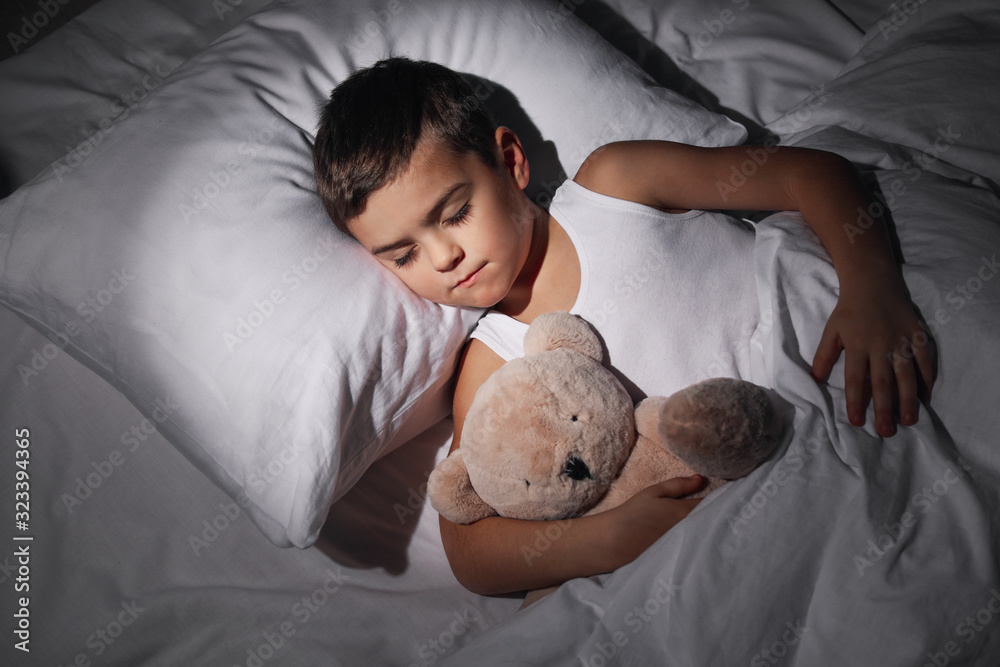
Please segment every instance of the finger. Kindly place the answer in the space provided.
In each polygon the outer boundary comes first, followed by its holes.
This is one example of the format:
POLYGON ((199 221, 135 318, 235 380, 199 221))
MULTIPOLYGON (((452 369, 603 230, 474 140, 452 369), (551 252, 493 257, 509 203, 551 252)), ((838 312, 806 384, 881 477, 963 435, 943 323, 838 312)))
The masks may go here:
POLYGON ((935 378, 935 368, 936 344, 929 334, 923 333, 924 338, 919 338, 921 334, 919 331, 914 337, 914 354, 916 363, 922 383, 922 398, 926 401, 930 402, 931 391, 935 378))
POLYGON ((815 381, 824 382, 830 374, 832 368, 843 349, 843 345, 835 328, 828 323, 821 337, 812 366, 811 373, 815 381))
POLYGON ((655 485, 655 494, 662 497, 679 498, 697 491, 702 487, 705 481, 701 475, 696 474, 689 477, 679 477, 670 479, 655 485))
POLYGON ((845 350, 845 391, 848 416, 851 423, 856 426, 864 425, 868 402, 865 394, 868 371, 868 357, 845 350))
POLYGON ((874 416, 877 435, 888 437, 895 433, 895 421, 893 411, 894 389, 894 378, 893 367, 885 357, 878 355, 871 358, 870 376, 872 399, 874 406, 874 416))
POLYGON ((917 378, 913 360, 913 352, 908 349, 903 352, 897 352, 893 354, 893 367, 899 399, 900 422, 905 425, 912 425, 916 423, 918 406, 917 389, 917 378))

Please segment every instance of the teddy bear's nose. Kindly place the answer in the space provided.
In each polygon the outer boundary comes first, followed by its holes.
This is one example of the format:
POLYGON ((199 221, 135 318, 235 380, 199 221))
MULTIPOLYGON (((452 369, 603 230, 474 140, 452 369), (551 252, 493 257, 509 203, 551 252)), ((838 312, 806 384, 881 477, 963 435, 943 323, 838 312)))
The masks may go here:
POLYGON ((562 473, 574 480, 591 479, 592 476, 588 467, 579 457, 572 457, 567 461, 562 473))

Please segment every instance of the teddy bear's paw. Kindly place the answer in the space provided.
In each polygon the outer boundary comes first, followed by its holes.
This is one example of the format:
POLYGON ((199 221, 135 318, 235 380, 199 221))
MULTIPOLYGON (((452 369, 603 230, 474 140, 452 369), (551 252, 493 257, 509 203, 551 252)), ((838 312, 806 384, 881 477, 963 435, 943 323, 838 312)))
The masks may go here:
POLYGON ((483 500, 473 488, 461 450, 457 449, 441 462, 431 473, 428 480, 427 495, 433 508, 445 518, 454 523, 469 524, 484 518, 497 515, 494 509, 483 500))
POLYGON ((764 389, 750 382, 727 378, 713 378, 690 386, 670 396, 661 407, 660 436, 676 454, 694 469, 704 474, 725 479, 734 479, 745 476, 767 458, 777 446, 781 431, 781 420, 764 389))

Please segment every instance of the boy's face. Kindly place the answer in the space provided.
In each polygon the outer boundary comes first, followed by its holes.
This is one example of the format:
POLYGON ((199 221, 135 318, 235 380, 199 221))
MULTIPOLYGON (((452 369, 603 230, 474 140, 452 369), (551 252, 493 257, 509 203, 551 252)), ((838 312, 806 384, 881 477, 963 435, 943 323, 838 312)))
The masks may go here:
POLYGON ((486 166, 474 154, 454 155, 436 138, 420 140, 406 171, 395 180, 370 195, 364 212, 348 223, 350 231, 382 264, 391 270, 416 294, 440 304, 485 308, 493 306, 505 297, 519 275, 530 251, 533 223, 528 200, 520 192, 527 180, 527 163, 519 171, 520 145, 510 148, 510 139, 502 140, 504 128, 500 128, 496 133, 504 153, 505 167, 501 172, 486 166), (510 151, 517 152, 512 161, 510 151))

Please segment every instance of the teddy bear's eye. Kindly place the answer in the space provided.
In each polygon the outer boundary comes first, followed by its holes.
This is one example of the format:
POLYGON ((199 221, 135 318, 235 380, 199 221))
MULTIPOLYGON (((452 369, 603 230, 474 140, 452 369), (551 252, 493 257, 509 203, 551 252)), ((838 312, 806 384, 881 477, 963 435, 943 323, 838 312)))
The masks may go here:
POLYGON ((588 467, 579 457, 571 457, 566 463, 562 472, 572 480, 593 479, 588 467))

